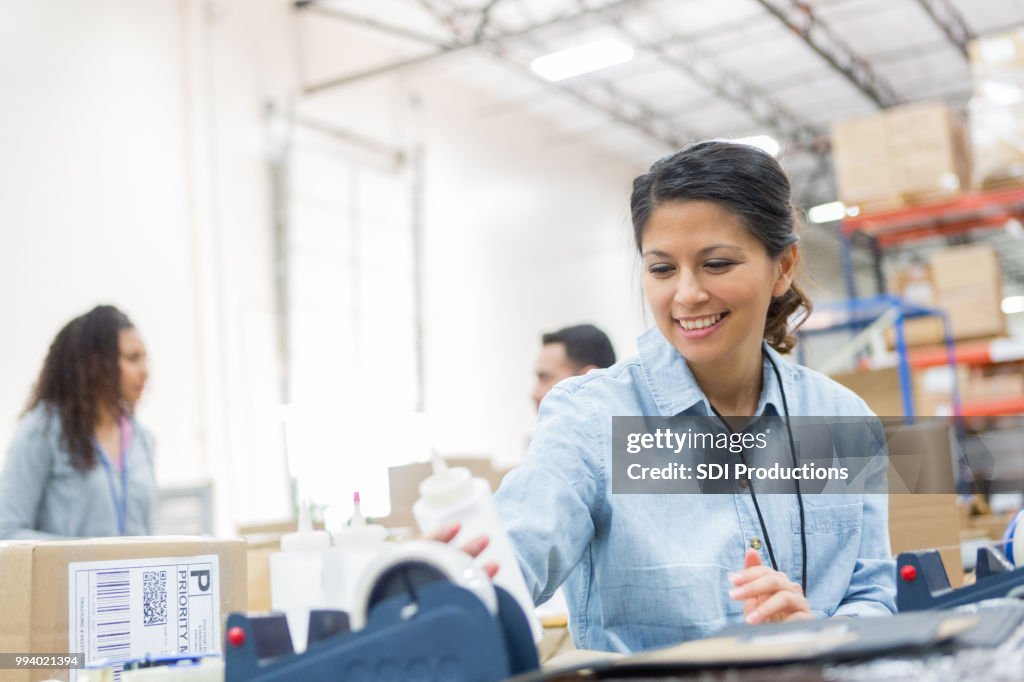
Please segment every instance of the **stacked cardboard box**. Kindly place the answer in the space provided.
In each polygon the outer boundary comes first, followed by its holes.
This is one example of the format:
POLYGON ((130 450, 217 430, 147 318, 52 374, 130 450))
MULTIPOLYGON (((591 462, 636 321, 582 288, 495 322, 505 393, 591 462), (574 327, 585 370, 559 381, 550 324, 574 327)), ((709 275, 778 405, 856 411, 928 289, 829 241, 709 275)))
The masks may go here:
POLYGON ((832 148, 840 200, 849 206, 859 206, 863 212, 892 208, 908 203, 956 194, 969 185, 970 175, 968 148, 962 122, 944 104, 924 102, 895 107, 871 116, 837 122, 832 129, 832 148))
MULTIPOLYGON (((1003 335, 1006 330, 1006 320, 1001 308, 1002 296, 1002 280, 1000 266, 995 250, 989 245, 967 245, 947 248, 934 254, 927 265, 917 264, 894 272, 889 279, 890 291, 918 304, 943 309, 949 315, 954 339, 962 340, 1003 335)), ((943 325, 939 317, 909 319, 905 326, 906 343, 910 346, 919 346, 944 343, 943 325)), ((894 346, 894 332, 889 332, 889 346, 894 346)))
POLYGON ((969 50, 974 94, 969 104, 970 134, 974 160, 973 180, 976 187, 997 186, 1024 181, 1024 28, 1009 32, 978 38, 970 43, 969 50))

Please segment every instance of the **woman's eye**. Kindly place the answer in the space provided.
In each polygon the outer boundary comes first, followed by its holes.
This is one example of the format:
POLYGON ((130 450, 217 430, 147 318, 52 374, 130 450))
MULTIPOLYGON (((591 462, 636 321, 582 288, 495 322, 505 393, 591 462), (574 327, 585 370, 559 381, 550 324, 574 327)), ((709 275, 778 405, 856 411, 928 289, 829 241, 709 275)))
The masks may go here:
POLYGON ((722 270, 736 264, 732 261, 724 260, 711 260, 704 263, 705 267, 714 270, 722 270))
POLYGON ((657 264, 650 266, 649 271, 652 275, 666 275, 672 272, 674 268, 670 265, 666 264, 657 264))

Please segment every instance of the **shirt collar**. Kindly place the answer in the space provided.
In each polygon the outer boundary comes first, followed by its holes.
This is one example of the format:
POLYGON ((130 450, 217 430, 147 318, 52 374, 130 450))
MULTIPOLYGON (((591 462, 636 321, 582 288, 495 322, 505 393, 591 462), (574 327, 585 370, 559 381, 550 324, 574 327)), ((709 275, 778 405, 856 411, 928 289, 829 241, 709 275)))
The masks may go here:
MULTIPOLYGON (((657 327, 651 327, 638 338, 639 360, 649 388, 661 416, 670 417, 686 412, 704 415, 711 415, 710 406, 682 355, 668 342, 657 327)), ((766 356, 763 362, 763 388, 755 414, 783 415, 784 408, 779 384, 771 364, 766 356)), ((765 343, 766 353, 775 363, 783 380, 786 393, 791 402, 794 391, 794 385, 791 366, 773 349, 765 343)))

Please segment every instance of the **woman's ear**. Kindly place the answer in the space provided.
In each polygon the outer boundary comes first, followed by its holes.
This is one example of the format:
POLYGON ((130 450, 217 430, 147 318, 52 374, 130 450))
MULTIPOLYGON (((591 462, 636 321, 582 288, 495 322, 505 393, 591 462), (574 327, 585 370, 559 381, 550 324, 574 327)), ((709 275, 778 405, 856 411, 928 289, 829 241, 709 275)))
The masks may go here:
POLYGON ((772 297, 779 297, 785 294, 789 289, 795 275, 796 269, 799 259, 799 251, 797 243, 786 248, 779 258, 777 265, 777 272, 772 293, 772 297))

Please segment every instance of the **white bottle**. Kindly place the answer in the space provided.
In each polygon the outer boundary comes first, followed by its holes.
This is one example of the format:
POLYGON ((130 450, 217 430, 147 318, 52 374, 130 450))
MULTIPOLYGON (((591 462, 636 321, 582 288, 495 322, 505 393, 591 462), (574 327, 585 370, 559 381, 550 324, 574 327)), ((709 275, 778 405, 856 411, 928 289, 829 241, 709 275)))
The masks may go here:
POLYGON ((535 643, 541 639, 542 630, 535 615, 533 601, 525 582, 512 545, 493 504, 491 487, 485 479, 472 477, 468 469, 461 467, 448 468, 441 458, 435 456, 433 463, 434 473, 422 482, 419 488, 420 498, 411 509, 423 535, 430 535, 443 526, 456 522, 462 524, 459 533, 452 541, 453 546, 459 547, 481 536, 489 537, 489 544, 477 559, 478 564, 496 563, 501 567, 493 582, 508 591, 518 602, 529 622, 535 643))
POLYGON ((346 611, 351 615, 355 606, 353 602, 357 585, 366 569, 385 548, 386 530, 383 526, 375 524, 367 524, 361 513, 359 492, 355 492, 353 500, 353 515, 349 526, 331 530, 333 546, 324 553, 324 586, 326 602, 329 607, 346 611))
POLYGON ((326 599, 323 580, 324 552, 331 545, 331 535, 325 531, 313 531, 307 505, 303 504, 300 508, 300 515, 297 532, 283 535, 281 539, 281 551, 270 555, 270 572, 271 602, 273 610, 285 613, 287 620, 294 650, 300 652, 305 650, 307 642, 309 609, 326 607, 326 599))

